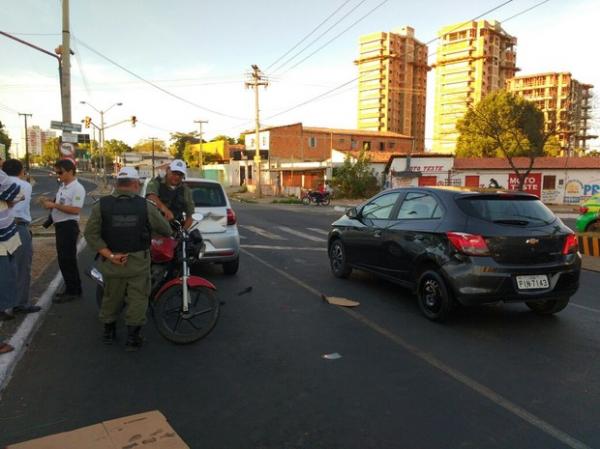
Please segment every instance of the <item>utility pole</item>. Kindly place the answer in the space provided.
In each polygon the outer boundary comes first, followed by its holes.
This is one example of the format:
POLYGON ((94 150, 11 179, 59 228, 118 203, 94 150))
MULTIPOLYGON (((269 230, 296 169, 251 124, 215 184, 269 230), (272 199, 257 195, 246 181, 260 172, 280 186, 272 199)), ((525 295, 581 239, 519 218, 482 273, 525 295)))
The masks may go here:
POLYGON ((206 120, 196 120, 193 122, 199 124, 199 165, 201 172, 201 177, 203 177, 203 154, 202 150, 203 138, 203 124, 207 124, 209 122, 206 120))
POLYGON ((60 68, 61 72, 61 89, 62 111, 62 119, 63 123, 71 123, 72 116, 71 113, 71 96, 70 57, 71 53, 70 42, 69 2, 69 0, 62 0, 62 41, 61 64, 60 68))
POLYGON ((152 137, 148 139, 152 141, 152 178, 156 177, 155 176, 155 142, 157 139, 156 137, 152 137))
POLYGON ((28 134, 27 117, 31 117, 32 115, 33 114, 22 113, 17 114, 24 117, 25 133, 25 169, 28 174, 29 174, 30 169, 29 158, 29 141, 28 134))
POLYGON ((256 64, 251 66, 253 70, 249 75, 252 79, 244 84, 248 88, 252 86, 255 92, 255 151, 254 164, 256 167, 255 174, 256 172, 256 178, 257 197, 262 197, 260 174, 260 163, 261 165, 259 134, 260 132, 259 109, 259 86, 268 86, 268 82, 256 64))

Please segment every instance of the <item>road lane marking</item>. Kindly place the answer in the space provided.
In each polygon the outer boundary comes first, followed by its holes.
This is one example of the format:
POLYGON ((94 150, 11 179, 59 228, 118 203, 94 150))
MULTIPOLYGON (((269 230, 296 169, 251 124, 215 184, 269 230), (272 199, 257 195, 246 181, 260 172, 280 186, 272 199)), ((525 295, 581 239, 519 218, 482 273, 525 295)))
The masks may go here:
POLYGON ((316 228, 306 228, 309 230, 322 235, 328 236, 329 232, 329 231, 316 228))
POLYGON ((277 235, 258 227, 247 225, 240 225, 241 228, 244 229, 248 230, 257 234, 263 237, 273 240, 287 240, 287 239, 281 236, 277 235))
MULTIPOLYGON (((465 386, 536 428, 560 441, 570 448, 577 449, 591 449, 591 447, 573 437, 507 399, 498 393, 446 364, 434 356, 418 348, 394 333, 367 318, 354 310, 342 307, 336 307, 340 310, 396 344, 431 366, 441 371, 465 386)), ((290 274, 272 265, 268 262, 246 250, 241 248, 242 252, 252 258, 308 291, 321 299, 322 293, 290 274)))
POLYGON ((301 250, 302 251, 318 251, 327 252, 327 248, 315 247, 299 247, 287 246, 265 245, 248 245, 244 244, 240 246, 243 248, 258 249, 280 250, 293 251, 301 250))
POLYGON ((326 239, 324 239, 320 237, 316 237, 312 235, 284 226, 278 226, 278 230, 279 229, 290 234, 298 236, 312 241, 319 242, 326 242, 326 239))
POLYGON ((588 311, 597 312, 595 313, 600 313, 600 311, 599 309, 595 309, 593 308, 580 305, 573 303, 571 303, 569 304, 575 307, 583 309, 588 311))

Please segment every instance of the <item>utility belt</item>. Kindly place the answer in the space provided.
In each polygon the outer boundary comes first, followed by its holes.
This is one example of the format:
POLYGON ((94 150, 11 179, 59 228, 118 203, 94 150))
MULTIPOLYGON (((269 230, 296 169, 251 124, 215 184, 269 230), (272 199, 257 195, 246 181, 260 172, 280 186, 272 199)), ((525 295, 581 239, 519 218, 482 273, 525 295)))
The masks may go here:
POLYGON ((16 225, 22 225, 29 226, 30 224, 30 222, 26 220, 19 218, 15 218, 14 222, 15 222, 16 225))

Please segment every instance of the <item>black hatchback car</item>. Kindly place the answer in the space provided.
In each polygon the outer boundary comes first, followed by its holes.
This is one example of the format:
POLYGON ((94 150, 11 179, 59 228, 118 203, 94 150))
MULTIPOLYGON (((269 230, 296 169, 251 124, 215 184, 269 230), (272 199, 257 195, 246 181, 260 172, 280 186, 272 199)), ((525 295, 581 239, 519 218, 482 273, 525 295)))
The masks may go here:
POLYGON ((328 252, 333 275, 343 278, 348 277, 354 268, 367 271, 412 289, 417 295, 420 308, 427 318, 438 321, 444 320, 456 304, 471 305, 501 302, 523 302, 532 310, 540 314, 553 314, 567 307, 570 297, 578 290, 581 262, 576 235, 535 196, 521 192, 447 187, 407 188, 383 191, 360 206, 348 210, 344 216, 333 223, 328 240, 328 252))

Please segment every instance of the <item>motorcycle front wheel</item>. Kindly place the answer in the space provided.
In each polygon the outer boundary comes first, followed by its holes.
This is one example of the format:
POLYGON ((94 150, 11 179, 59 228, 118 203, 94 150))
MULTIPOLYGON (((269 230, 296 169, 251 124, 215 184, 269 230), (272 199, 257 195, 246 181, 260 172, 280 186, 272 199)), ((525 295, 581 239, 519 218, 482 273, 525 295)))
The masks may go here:
POLYGON ((188 344, 196 341, 208 335, 214 327, 219 317, 220 303, 214 290, 206 287, 189 287, 189 312, 183 313, 183 290, 182 285, 174 285, 167 289, 153 304, 153 317, 158 331, 165 339, 178 344, 188 344))
POLYGON ((311 202, 311 198, 308 196, 304 196, 302 199, 302 203, 305 205, 309 205, 311 202))

